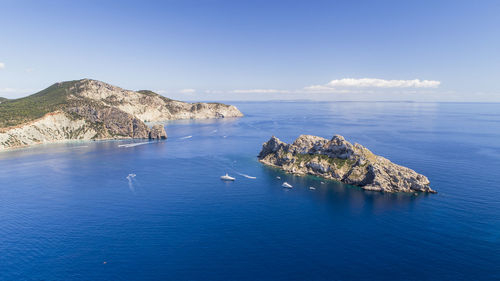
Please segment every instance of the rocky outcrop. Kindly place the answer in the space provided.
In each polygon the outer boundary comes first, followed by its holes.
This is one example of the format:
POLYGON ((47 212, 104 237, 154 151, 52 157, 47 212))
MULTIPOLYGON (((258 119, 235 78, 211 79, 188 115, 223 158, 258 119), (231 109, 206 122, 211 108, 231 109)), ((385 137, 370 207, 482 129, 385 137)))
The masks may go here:
POLYGON ((111 139, 134 138, 149 138, 151 132, 154 128, 150 128, 140 120, 129 114, 111 108, 101 109, 97 109, 83 107, 79 107, 72 111, 64 112, 60 111, 47 114, 43 117, 23 125, 0 129, 0 149, 5 148, 19 147, 45 143, 58 142, 68 140, 96 140, 111 139))
POLYGON ((339 135, 335 135, 331 140, 311 135, 301 135, 291 144, 284 143, 274 136, 264 144, 258 158, 261 163, 280 168, 287 172, 301 175, 308 174, 314 175, 329 179, 340 181, 347 184, 359 186, 364 189, 369 190, 389 192, 425 192, 436 193, 430 187, 430 182, 426 177, 408 168, 395 164, 383 157, 375 155, 371 151, 359 144, 352 144, 339 135))
POLYGON ((149 139, 154 139, 159 140, 168 138, 167 137, 167 135, 165 129, 163 125, 157 124, 158 125, 154 125, 149 132, 149 139))
POLYGON ((82 118, 90 123, 100 127, 101 128, 95 138, 109 138, 113 137, 118 138, 122 137, 141 138, 148 138, 150 130, 146 124, 134 116, 116 108, 100 105, 82 104, 80 105, 75 105, 69 106, 66 110, 66 112, 71 114, 77 118, 82 118))
POLYGON ((28 97, 16 100, 6 100, 0 104, 0 128, 0 149, 25 146, 35 144, 75 139, 82 140, 112 139, 121 138, 167 139, 167 135, 163 126, 157 124, 150 129, 144 122, 158 122, 176 119, 196 119, 238 117, 244 116, 235 106, 216 103, 187 103, 166 98, 150 91, 130 91, 95 80, 83 79, 81 80, 57 83, 38 93, 28 97))
POLYGON ((74 93, 69 98, 79 100, 84 99, 102 102, 105 105, 115 107, 140 119, 147 122, 159 122, 168 120, 189 119, 228 118, 229 117, 240 117, 244 115, 234 106, 218 103, 188 103, 166 98, 151 91, 144 90, 140 91, 132 91, 123 89, 97 80, 84 79, 79 81, 69 90, 74 93))
POLYGON ((8 128, 4 131, 0 131, 0 148, 18 147, 42 143, 56 142, 71 139, 89 140, 94 138, 98 133, 98 128, 89 124, 83 119, 76 119, 63 112, 55 112, 46 115, 44 117, 24 125, 8 128))

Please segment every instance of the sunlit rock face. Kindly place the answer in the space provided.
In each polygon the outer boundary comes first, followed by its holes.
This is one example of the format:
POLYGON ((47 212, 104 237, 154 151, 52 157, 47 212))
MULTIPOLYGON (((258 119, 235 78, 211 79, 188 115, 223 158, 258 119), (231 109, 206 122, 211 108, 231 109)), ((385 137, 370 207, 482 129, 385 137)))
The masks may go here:
POLYGON ((308 174, 314 175, 329 179, 340 181, 347 184, 359 186, 364 189, 369 190, 389 192, 425 192, 436 193, 430 187, 430 183, 427 178, 411 169, 395 164, 383 157, 376 155, 360 144, 352 144, 339 135, 335 135, 331 140, 311 135, 301 135, 291 144, 284 143, 274 136, 268 141, 264 143, 261 151, 258 157, 260 162, 267 165, 278 167, 287 172, 301 175, 308 174))
POLYGON ((158 125, 154 125, 149 132, 149 139, 154 139, 158 140, 165 139, 167 138, 167 134, 163 125, 157 124, 158 125))
POLYGON ((127 138, 150 139, 166 139, 167 135, 163 126, 157 124, 150 129, 145 122, 158 122, 179 119, 198 119, 239 117, 244 116, 235 106, 218 103, 187 103, 166 98, 151 91, 130 91, 100 81, 87 79, 57 83, 46 89, 34 95, 24 98, 24 104, 10 100, 1 106, 10 109, 14 109, 12 114, 3 117, 2 124, 11 124, 0 127, 0 149, 26 146, 36 144, 70 140, 94 140, 127 138), (27 106, 26 101, 33 101, 27 106), (42 100, 43 104, 36 102, 42 100), (28 113, 24 119, 24 113, 28 113))

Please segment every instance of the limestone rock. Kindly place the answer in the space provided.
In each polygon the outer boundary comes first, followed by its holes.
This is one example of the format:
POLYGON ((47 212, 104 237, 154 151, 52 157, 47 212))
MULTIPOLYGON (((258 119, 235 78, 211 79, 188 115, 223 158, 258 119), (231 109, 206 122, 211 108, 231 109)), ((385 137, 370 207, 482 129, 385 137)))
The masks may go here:
POLYGON ((167 134, 163 125, 157 124, 152 127, 149 132, 149 139, 157 139, 155 140, 165 139, 167 138, 167 134))
POLYGON ((195 119, 240 117, 244 115, 234 106, 218 103, 189 103, 173 100, 162 96, 151 91, 130 91, 100 81, 88 79, 77 80, 57 83, 40 92, 25 98, 14 100, 0 99, 0 145, 0 150, 7 148, 19 147, 36 144, 68 140, 88 140, 130 138, 163 139, 167 137, 165 130, 161 125, 149 129, 145 122, 158 122, 177 119, 195 119))
POLYGON ((134 116, 116 108, 107 106, 82 104, 82 105, 69 106, 66 111, 74 116, 85 119, 88 122, 98 127, 98 134, 93 138, 127 138, 125 137, 134 138, 149 138, 149 129, 146 124, 134 116))
POLYGON ((259 161, 267 165, 278 167, 287 172, 298 174, 309 174, 340 181, 344 183, 359 186, 367 190, 390 192, 416 192, 414 191, 437 193, 430 186, 429 180, 424 176, 408 168, 395 164, 383 157, 376 155, 360 144, 352 144, 339 135, 335 135, 331 140, 311 135, 301 135, 291 144, 284 143, 274 136, 264 144, 258 157, 259 161))
POLYGON ((188 103, 167 98, 150 91, 132 91, 123 89, 100 81, 89 79, 78 80, 70 90, 73 93, 71 98, 77 100, 82 99, 98 101, 103 103, 108 106, 112 106, 137 117, 141 120, 149 122, 160 122, 168 120, 187 119, 201 119, 216 118, 239 117, 244 116, 235 106, 218 103, 188 103))

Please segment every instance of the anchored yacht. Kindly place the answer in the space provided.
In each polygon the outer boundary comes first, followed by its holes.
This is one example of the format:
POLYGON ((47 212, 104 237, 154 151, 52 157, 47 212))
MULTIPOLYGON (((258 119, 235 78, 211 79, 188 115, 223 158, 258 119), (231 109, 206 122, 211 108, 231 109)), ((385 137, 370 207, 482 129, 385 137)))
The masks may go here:
POLYGON ((228 181, 234 181, 235 179, 236 178, 229 176, 227 173, 219 178, 221 178, 221 180, 228 181))

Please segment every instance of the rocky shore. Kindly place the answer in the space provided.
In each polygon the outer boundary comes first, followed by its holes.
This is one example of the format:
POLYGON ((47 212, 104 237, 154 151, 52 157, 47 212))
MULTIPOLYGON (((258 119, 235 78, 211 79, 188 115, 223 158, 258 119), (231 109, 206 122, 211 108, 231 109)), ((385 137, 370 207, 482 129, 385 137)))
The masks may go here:
POLYGON ((261 151, 258 156, 260 163, 279 168, 287 172, 300 175, 310 174, 360 187, 366 190, 389 192, 420 192, 437 193, 430 186, 429 179, 411 169, 395 164, 383 157, 375 155, 371 151, 359 144, 352 144, 339 135, 335 135, 331 140, 311 135, 301 135, 291 144, 284 143, 274 136, 268 141, 264 143, 261 151))
POLYGON ((218 103, 188 103, 170 99, 148 90, 134 91, 126 90, 100 81, 88 79, 57 83, 39 93, 23 98, 15 100, 4 100, 0 105, 0 150, 10 148, 68 140, 96 140, 129 138, 152 139, 166 139, 167 135, 163 125, 156 125, 151 128, 147 126, 145 122, 159 122, 180 119, 197 119, 239 117, 244 116, 235 106, 218 103))

